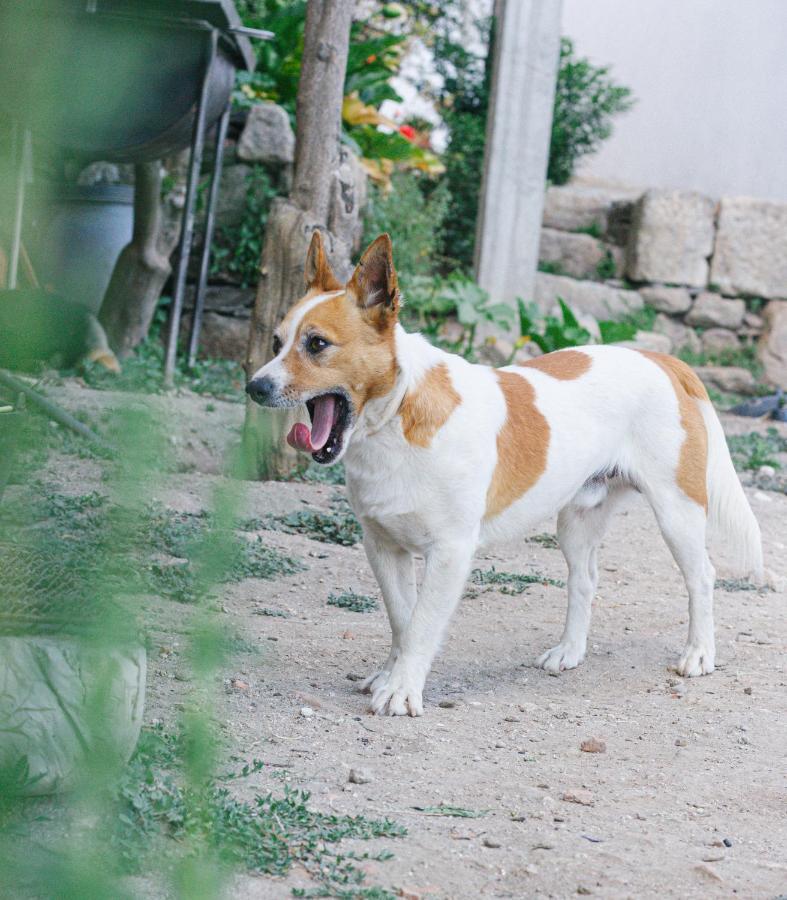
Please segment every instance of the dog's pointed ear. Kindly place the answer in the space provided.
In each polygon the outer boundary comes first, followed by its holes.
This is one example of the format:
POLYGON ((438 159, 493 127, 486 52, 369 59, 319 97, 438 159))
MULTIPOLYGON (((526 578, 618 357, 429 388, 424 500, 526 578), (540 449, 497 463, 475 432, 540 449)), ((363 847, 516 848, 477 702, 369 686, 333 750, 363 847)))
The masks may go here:
POLYGON ((394 267, 392 242, 390 236, 386 233, 379 236, 366 250, 360 260, 347 286, 348 293, 352 294, 360 307, 365 310, 378 323, 382 325, 396 319, 399 310, 400 300, 397 275, 394 267))
POLYGON ((307 254, 304 273, 306 282, 309 289, 316 289, 326 292, 339 290, 343 287, 336 278, 326 255, 321 233, 318 229, 313 232, 309 249, 307 254))

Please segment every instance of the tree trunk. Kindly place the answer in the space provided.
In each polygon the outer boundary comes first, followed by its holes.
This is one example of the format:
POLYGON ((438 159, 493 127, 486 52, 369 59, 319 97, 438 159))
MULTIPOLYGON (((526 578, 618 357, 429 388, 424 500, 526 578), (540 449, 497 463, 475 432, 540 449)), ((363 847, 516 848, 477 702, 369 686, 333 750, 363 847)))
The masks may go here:
MULTIPOLYGON (((352 174, 354 162, 340 146, 342 100, 354 0, 312 0, 307 4, 304 49, 296 109, 296 153, 293 185, 290 198, 275 201, 267 223, 261 263, 261 274, 251 324, 245 371, 249 377, 272 356, 273 331, 294 301, 305 293, 304 264, 312 233, 318 229, 323 232, 327 252, 338 278, 349 277, 350 255, 358 220, 357 184, 352 174)), ((273 478, 286 476, 298 466, 297 453, 286 445, 284 437, 294 416, 284 411, 265 410, 248 400, 244 433, 244 460, 248 477, 273 478)))
POLYGON ((177 197, 182 192, 184 171, 182 155, 174 161, 173 168, 179 176, 172 191, 162 200, 162 161, 139 164, 135 165, 134 224, 132 239, 119 256, 101 306, 99 319, 105 329, 110 345, 120 359, 127 357, 134 348, 146 338, 162 290, 171 272, 169 258, 179 239, 182 203, 178 204, 177 197))

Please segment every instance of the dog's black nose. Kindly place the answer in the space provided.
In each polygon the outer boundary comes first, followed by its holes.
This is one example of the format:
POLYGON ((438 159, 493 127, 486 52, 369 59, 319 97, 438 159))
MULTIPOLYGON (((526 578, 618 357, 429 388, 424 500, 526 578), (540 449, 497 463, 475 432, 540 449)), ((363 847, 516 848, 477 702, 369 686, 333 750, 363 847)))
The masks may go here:
POLYGON ((248 382, 245 389, 247 394, 257 403, 264 405, 268 402, 274 391, 275 385, 271 378, 264 376, 259 378, 255 378, 248 382))

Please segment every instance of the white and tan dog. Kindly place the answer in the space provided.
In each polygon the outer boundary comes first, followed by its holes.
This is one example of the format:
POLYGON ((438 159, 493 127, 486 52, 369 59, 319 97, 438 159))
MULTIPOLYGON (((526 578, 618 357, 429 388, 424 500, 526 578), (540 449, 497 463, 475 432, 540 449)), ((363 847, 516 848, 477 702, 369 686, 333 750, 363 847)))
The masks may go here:
POLYGON ((295 424, 287 441, 325 465, 344 459, 349 500, 363 527, 365 549, 383 595, 392 628, 392 648, 383 668, 365 681, 374 713, 421 716, 424 682, 452 614, 461 597, 475 551, 496 540, 517 537, 557 512, 557 537, 568 564, 568 612, 562 639, 538 659, 537 665, 552 673, 575 667, 584 659, 597 573, 596 552, 615 504, 626 492, 639 491, 652 506, 662 534, 684 576, 689 596, 689 638, 677 668, 682 676, 712 673, 715 653, 712 603, 715 574, 706 550, 706 523, 716 524, 737 549, 741 571, 762 572, 761 535, 732 464, 720 422, 699 379, 687 365, 670 356, 611 346, 590 346, 547 354, 522 365, 494 370, 433 347, 420 335, 406 333, 397 322, 400 300, 390 238, 383 234, 367 249, 347 286, 338 283, 327 262, 319 232, 314 233, 305 268, 309 292, 289 311, 276 332, 273 359, 254 374, 246 389, 252 398, 266 407, 308 406, 312 425, 295 424), (414 554, 425 557, 423 580, 416 588, 414 554))

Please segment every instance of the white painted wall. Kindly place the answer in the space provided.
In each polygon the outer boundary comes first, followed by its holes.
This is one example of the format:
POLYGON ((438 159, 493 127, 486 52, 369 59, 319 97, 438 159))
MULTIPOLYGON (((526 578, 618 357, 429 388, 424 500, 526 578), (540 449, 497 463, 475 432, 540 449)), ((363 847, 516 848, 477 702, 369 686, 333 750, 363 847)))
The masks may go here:
POLYGON ((596 155, 583 164, 578 174, 640 185, 697 189, 713 196, 748 195, 787 202, 787 0, 563 0, 563 33, 575 40, 576 51, 600 64, 610 64, 617 80, 633 89, 638 101, 633 110, 617 119, 614 134, 596 155))

